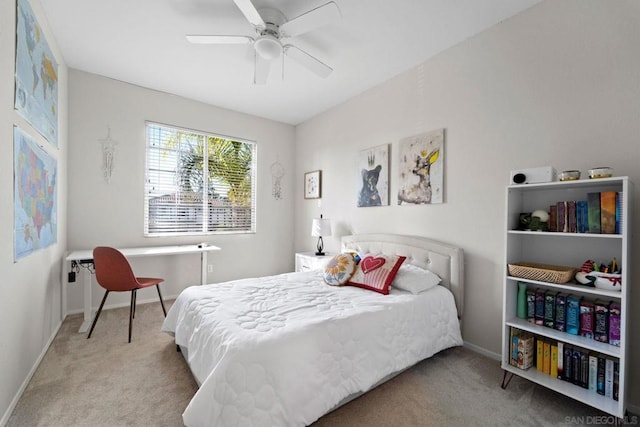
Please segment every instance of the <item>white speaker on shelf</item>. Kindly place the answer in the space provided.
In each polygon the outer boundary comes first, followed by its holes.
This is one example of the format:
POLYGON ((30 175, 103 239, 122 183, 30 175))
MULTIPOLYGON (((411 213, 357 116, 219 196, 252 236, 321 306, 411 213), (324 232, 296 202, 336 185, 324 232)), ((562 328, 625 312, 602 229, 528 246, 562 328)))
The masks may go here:
POLYGON ((510 184, 521 184, 544 183, 556 181, 556 170, 550 166, 543 166, 545 167, 530 168, 511 171, 511 177, 510 184))

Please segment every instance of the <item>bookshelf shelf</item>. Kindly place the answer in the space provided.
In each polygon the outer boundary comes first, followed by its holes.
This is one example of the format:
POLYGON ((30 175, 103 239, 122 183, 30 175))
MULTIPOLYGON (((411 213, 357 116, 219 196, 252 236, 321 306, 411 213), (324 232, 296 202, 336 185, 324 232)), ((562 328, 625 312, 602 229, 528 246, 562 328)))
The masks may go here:
MULTIPOLYGON (((506 373, 517 375, 587 404, 616 417, 623 419, 627 404, 627 380, 630 363, 628 356, 629 295, 631 257, 630 253, 631 223, 631 213, 633 185, 626 176, 601 179, 515 185, 508 186, 506 190, 505 264, 503 295, 502 348, 502 368, 506 373), (528 289, 538 289, 554 293, 558 292, 577 296, 589 301, 613 301, 620 305, 620 347, 530 322, 517 316, 517 305, 518 283, 526 283, 528 289), (598 355, 615 360, 619 368, 618 400, 597 393, 568 381, 556 378, 534 367, 524 370, 511 365, 511 328, 533 335, 537 339, 576 348, 591 355, 598 355), (518 229, 520 214, 542 209, 548 211, 550 206, 562 201, 572 201, 587 200, 588 193, 619 192, 620 234, 612 234, 524 231, 518 229), (622 291, 613 291, 590 287, 574 283, 558 284, 520 278, 508 274, 506 266, 513 263, 526 262, 579 267, 588 259, 603 263, 615 258, 622 269, 622 291)), ((503 388, 509 383, 503 381, 503 388)))

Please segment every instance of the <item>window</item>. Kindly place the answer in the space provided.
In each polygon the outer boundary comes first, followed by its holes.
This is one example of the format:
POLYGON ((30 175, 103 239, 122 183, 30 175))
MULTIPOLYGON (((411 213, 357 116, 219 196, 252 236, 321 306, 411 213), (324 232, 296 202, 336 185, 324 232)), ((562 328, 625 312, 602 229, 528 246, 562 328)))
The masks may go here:
POLYGON ((148 236, 187 234, 247 233, 255 232, 256 144, 201 132, 152 123, 146 123, 147 139, 144 233, 148 236))

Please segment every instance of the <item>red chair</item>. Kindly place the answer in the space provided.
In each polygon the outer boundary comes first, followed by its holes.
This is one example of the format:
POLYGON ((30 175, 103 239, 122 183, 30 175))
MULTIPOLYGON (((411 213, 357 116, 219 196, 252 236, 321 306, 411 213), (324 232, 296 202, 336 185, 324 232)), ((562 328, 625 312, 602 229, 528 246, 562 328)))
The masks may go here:
POLYGON ((132 269, 126 257, 119 250, 109 247, 96 247, 93 251, 93 256, 96 278, 99 285, 103 287, 106 291, 92 324, 87 339, 89 339, 100 315, 104 304, 110 292, 126 292, 131 291, 131 298, 129 322, 129 337, 128 342, 131 343, 132 325, 132 321, 135 316, 136 296, 137 290, 152 286, 156 286, 164 315, 166 318, 166 310, 163 301, 159 285, 165 279, 157 278, 135 277, 132 269))

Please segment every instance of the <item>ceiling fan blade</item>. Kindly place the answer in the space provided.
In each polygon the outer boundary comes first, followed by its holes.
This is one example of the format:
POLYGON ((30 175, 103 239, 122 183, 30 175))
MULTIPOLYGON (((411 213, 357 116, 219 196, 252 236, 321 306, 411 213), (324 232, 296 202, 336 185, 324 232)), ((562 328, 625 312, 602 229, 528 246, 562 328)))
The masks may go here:
POLYGON ((248 21, 255 27, 265 28, 266 25, 264 21, 253 4, 250 0, 234 0, 235 4, 240 10, 248 21))
POLYGON ((333 69, 308 53, 292 45, 284 45, 284 53, 299 63, 306 68, 323 78, 327 77, 332 73, 333 69))
POLYGON ((302 34, 338 20, 342 16, 339 9, 335 2, 332 1, 309 11, 281 25, 280 29, 284 37, 291 37, 302 34))
POLYGON ((186 35, 186 39, 191 43, 198 44, 248 44, 253 42, 255 40, 251 37, 247 36, 218 35, 186 35))
POLYGON ((254 84, 258 85, 262 85, 266 84, 267 79, 269 75, 271 62, 269 60, 265 59, 260 55, 256 51, 255 56, 254 83, 254 84))

